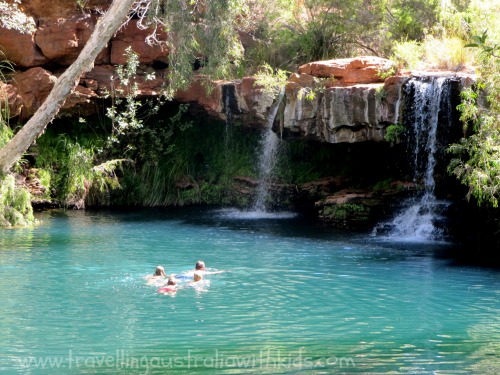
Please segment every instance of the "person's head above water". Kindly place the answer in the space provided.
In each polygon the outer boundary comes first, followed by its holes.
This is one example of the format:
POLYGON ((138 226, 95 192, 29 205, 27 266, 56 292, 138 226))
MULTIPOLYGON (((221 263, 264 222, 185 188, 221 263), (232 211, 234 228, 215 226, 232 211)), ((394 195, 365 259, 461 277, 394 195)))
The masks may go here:
POLYGON ((154 276, 166 276, 164 269, 162 266, 157 266, 155 271, 154 276))
POLYGON ((176 285, 177 283, 177 282, 174 276, 171 276, 168 278, 167 285, 176 285))
POLYGON ((195 269, 198 270, 203 270, 201 271, 205 270, 205 263, 203 261, 199 260, 196 262, 195 269))
POLYGON ((201 281, 203 277, 202 276, 200 273, 196 272, 193 275, 193 281, 196 282, 201 281))

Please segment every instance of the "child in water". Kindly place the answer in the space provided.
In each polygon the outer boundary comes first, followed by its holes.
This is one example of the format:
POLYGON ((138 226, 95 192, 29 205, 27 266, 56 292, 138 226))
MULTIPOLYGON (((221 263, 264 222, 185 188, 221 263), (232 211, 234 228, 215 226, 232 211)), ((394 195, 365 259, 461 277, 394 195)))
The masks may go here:
POLYGON ((208 280, 203 279, 203 276, 201 272, 196 271, 193 275, 193 280, 189 285, 189 286, 194 288, 197 290, 202 290, 210 285, 210 281, 208 280))
POLYGON ((176 292, 178 288, 177 281, 173 275, 171 275, 168 279, 166 286, 162 287, 158 289, 158 293, 166 294, 169 293, 174 293, 176 292))

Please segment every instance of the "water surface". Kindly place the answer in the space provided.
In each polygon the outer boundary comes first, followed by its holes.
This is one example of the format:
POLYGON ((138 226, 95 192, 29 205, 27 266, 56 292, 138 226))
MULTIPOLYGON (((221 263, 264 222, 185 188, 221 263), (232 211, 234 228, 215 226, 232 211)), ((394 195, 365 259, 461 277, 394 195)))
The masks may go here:
POLYGON ((0 374, 167 374, 429 374, 500 374, 500 279, 498 269, 453 262, 454 246, 439 244, 412 244, 383 242, 368 235, 354 235, 311 226, 299 218, 275 217, 248 220, 226 211, 189 209, 173 211, 105 212, 57 211, 41 215, 42 224, 34 229, 0 230, 0 374), (191 269, 197 259, 203 259, 208 267, 229 272, 205 276, 211 283, 206 290, 182 289, 173 295, 161 295, 143 279, 158 265, 163 265, 168 273, 180 274, 191 269))

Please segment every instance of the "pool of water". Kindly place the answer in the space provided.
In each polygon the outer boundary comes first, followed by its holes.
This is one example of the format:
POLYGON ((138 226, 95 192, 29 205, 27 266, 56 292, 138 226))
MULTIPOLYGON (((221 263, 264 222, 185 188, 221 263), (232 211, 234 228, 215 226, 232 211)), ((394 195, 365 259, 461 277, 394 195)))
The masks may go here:
POLYGON ((311 226, 302 220, 288 215, 249 220, 226 211, 191 209, 173 211, 105 212, 57 211, 40 214, 41 224, 33 229, 0 230, 0 374, 21 374, 268 374, 500 374, 500 271, 496 268, 452 262, 455 247, 443 244, 412 244, 384 242, 368 235, 354 235, 311 226), (203 259, 208 267, 228 272, 204 276, 211 284, 203 290, 182 287, 176 294, 161 295, 143 279, 161 264, 168 274, 181 274, 193 268, 197 259, 203 259))

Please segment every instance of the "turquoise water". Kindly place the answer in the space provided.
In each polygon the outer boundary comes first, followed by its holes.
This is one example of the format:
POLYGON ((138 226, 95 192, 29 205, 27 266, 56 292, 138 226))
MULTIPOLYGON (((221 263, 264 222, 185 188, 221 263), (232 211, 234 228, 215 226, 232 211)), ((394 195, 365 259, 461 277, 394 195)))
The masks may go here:
POLYGON ((69 211, 46 213, 41 216, 42 224, 34 229, 0 230, 0 373, 5 374, 418 374, 500 374, 500 274, 499 270, 450 261, 455 248, 441 244, 385 243, 367 235, 350 235, 312 227, 299 219, 240 220, 226 211, 192 210, 177 211, 147 211, 122 213, 69 211), (211 283, 205 290, 183 289, 172 295, 161 295, 143 279, 161 263, 168 273, 180 274, 192 269, 197 259, 203 259, 208 267, 229 272, 205 276, 211 283))

